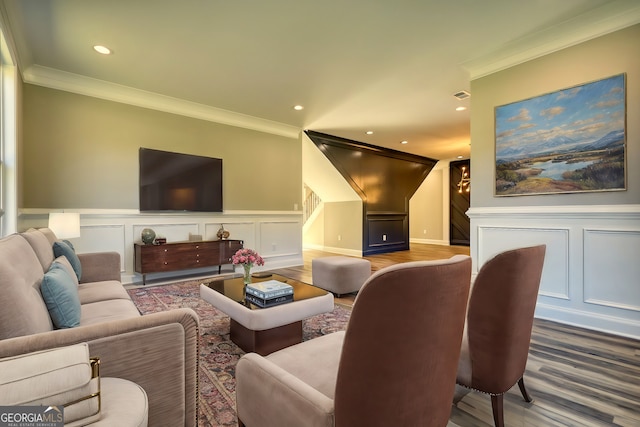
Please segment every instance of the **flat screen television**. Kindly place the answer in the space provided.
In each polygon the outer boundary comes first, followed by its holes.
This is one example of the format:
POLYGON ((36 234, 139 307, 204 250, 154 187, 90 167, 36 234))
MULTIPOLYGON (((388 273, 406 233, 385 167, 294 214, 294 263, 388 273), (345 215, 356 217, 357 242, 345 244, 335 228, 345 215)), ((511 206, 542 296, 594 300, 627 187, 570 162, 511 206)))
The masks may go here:
POLYGON ((139 211, 221 212, 223 208, 222 187, 222 159, 195 155, 176 153, 140 147, 139 154, 139 211))

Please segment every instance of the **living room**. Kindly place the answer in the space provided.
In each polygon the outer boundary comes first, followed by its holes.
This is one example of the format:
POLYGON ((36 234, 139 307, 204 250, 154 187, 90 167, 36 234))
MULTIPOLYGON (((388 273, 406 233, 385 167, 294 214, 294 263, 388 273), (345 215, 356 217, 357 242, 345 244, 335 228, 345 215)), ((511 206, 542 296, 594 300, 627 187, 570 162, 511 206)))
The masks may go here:
MULTIPOLYGON (((504 54, 466 65, 470 75, 470 153, 473 175, 470 211, 472 271, 475 275, 481 265, 494 254, 514 247, 543 243, 548 246, 536 317, 640 339, 640 295, 637 284, 640 272, 636 257, 640 250, 640 173, 635 165, 640 164, 640 84, 640 24, 640 13, 634 2, 612 2, 626 10, 608 16, 591 14, 590 30, 576 31, 565 45, 552 43, 552 33, 546 33, 527 51, 504 50, 504 54), (623 73, 626 78, 626 189, 622 191, 504 197, 495 197, 495 107, 623 73)), ((81 237, 73 240, 78 252, 116 251, 121 255, 121 273, 124 284, 141 281, 134 268, 134 243, 139 241, 142 230, 149 227, 170 242, 187 240, 190 234, 213 240, 221 227, 264 255, 269 269, 300 265, 303 259, 302 189, 304 172, 303 151, 311 143, 299 127, 213 109, 204 111, 189 103, 169 103, 167 97, 88 79, 74 79, 67 73, 43 67, 20 70, 15 58, 13 67, 4 60, 3 76, 15 78, 12 88, 16 98, 15 147, 4 138, 3 235, 46 225, 49 212, 73 211, 81 213, 81 237), (141 146, 224 159, 224 212, 219 214, 144 214, 138 210, 138 151, 141 146)), ((428 179, 430 187, 417 190, 420 197, 435 187, 448 191, 446 158, 428 179)), ((342 247, 326 244, 349 255, 362 250, 355 237, 342 247)), ((447 242, 444 226, 437 234, 426 236, 431 241, 447 242)), ((9 41, 13 27, 5 14, 2 29, 9 41)), ((428 212, 441 224, 446 222, 445 206, 438 212, 428 212)), ((350 223, 336 233, 347 237, 354 227, 350 223)), ((421 228, 410 240, 426 239, 421 228)), ((416 220, 423 213, 409 212, 416 220)), ((10 94, 3 85, 3 98, 10 94)), ((340 224, 334 217, 324 220, 340 224)))
MULTIPOLYGON (((538 309, 539 316, 634 337, 640 336, 637 309, 640 297, 632 285, 638 266, 630 256, 638 247, 637 218, 640 189, 636 188, 638 149, 634 116, 637 103, 633 80, 638 65, 634 56, 637 26, 632 26, 491 74, 485 62, 471 68, 471 123, 473 186, 471 201, 471 252, 476 273, 478 265, 494 253, 521 243, 548 243, 550 259, 545 270, 538 309), (493 197, 493 107, 620 73, 627 73, 627 191, 511 197, 493 197)), ((302 259, 302 149, 306 136, 294 127, 242 116, 245 124, 228 125, 229 118, 194 119, 193 105, 187 104, 180 115, 151 109, 168 101, 148 93, 82 80, 64 83, 70 76, 48 69, 32 67, 24 78, 33 82, 16 85, 21 107, 18 173, 16 207, 14 227, 18 229, 44 225, 49 211, 73 210, 82 213, 82 236, 77 243, 79 251, 115 250, 121 253, 124 282, 137 280, 133 265, 133 242, 138 241, 142 229, 150 227, 170 242, 187 240, 190 233, 213 239, 221 225, 237 238, 266 255, 270 268, 299 264, 302 259), (216 216, 180 215, 145 215, 138 212, 138 151, 141 146, 221 158, 224 162, 224 214, 216 216), (130 98, 137 93, 135 105, 109 100, 130 98), (249 170, 256 181, 247 183, 249 170)), ((351 239, 348 247, 334 249, 361 251, 357 239, 351 239)), ((347 222, 341 235, 348 235, 353 226, 347 222)), ((430 239, 445 241, 444 231, 430 239)), ((424 238, 424 234, 409 236, 413 240, 424 238)), ((437 215, 444 221, 445 209, 437 215)), ((422 215, 412 214, 417 222, 422 215)))

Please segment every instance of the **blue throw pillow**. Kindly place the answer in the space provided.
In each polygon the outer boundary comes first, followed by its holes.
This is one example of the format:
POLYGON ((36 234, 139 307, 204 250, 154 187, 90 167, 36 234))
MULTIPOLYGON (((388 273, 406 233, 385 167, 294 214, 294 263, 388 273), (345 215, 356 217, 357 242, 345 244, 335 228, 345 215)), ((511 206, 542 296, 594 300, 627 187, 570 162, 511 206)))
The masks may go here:
POLYGON ((66 239, 62 239, 62 242, 66 243, 75 253, 75 248, 72 243, 72 242, 66 239))
POLYGON ((55 257, 64 256, 68 259, 79 281, 81 279, 82 269, 80 261, 73 248, 63 241, 56 241, 53 245, 53 249, 55 257))
POLYGON ((53 323, 56 328, 70 328, 79 326, 81 315, 81 306, 77 287, 69 274, 60 264, 54 263, 44 276, 41 285, 41 293, 48 310, 53 323))

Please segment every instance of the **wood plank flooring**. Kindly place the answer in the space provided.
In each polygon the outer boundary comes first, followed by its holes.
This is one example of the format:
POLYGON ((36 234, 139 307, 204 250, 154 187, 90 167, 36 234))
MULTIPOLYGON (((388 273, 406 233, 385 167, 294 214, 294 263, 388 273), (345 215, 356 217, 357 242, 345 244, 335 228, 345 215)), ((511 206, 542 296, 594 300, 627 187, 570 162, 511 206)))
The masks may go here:
MULTIPOLYGON (((640 426, 640 341, 606 334, 543 320, 535 319, 525 380, 528 389, 534 400, 533 404, 524 402, 517 387, 509 391, 504 397, 505 421, 507 427, 586 426, 640 426)), ((457 387, 450 421, 462 427, 485 427, 493 425, 490 400, 488 395, 457 387)), ((455 254, 469 254, 469 248, 462 246, 444 246, 412 244, 410 250, 366 257, 370 260, 374 271, 392 264, 414 260, 447 258, 455 254)), ((311 284, 311 261, 314 257, 336 255, 319 251, 304 251, 304 266, 275 270, 279 273, 311 284)), ((355 295, 348 295, 335 301, 340 304, 351 305, 355 295)))

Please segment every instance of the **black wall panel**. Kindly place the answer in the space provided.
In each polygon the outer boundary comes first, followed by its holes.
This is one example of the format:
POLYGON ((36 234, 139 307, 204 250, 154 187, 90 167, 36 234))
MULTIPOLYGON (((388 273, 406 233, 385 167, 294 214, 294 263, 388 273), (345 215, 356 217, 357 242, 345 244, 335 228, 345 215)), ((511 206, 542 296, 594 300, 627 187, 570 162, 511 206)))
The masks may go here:
POLYGON ((409 200, 438 161, 436 160, 333 136, 312 131, 306 131, 307 135, 332 163, 361 198, 363 202, 363 255, 409 249, 409 200))

